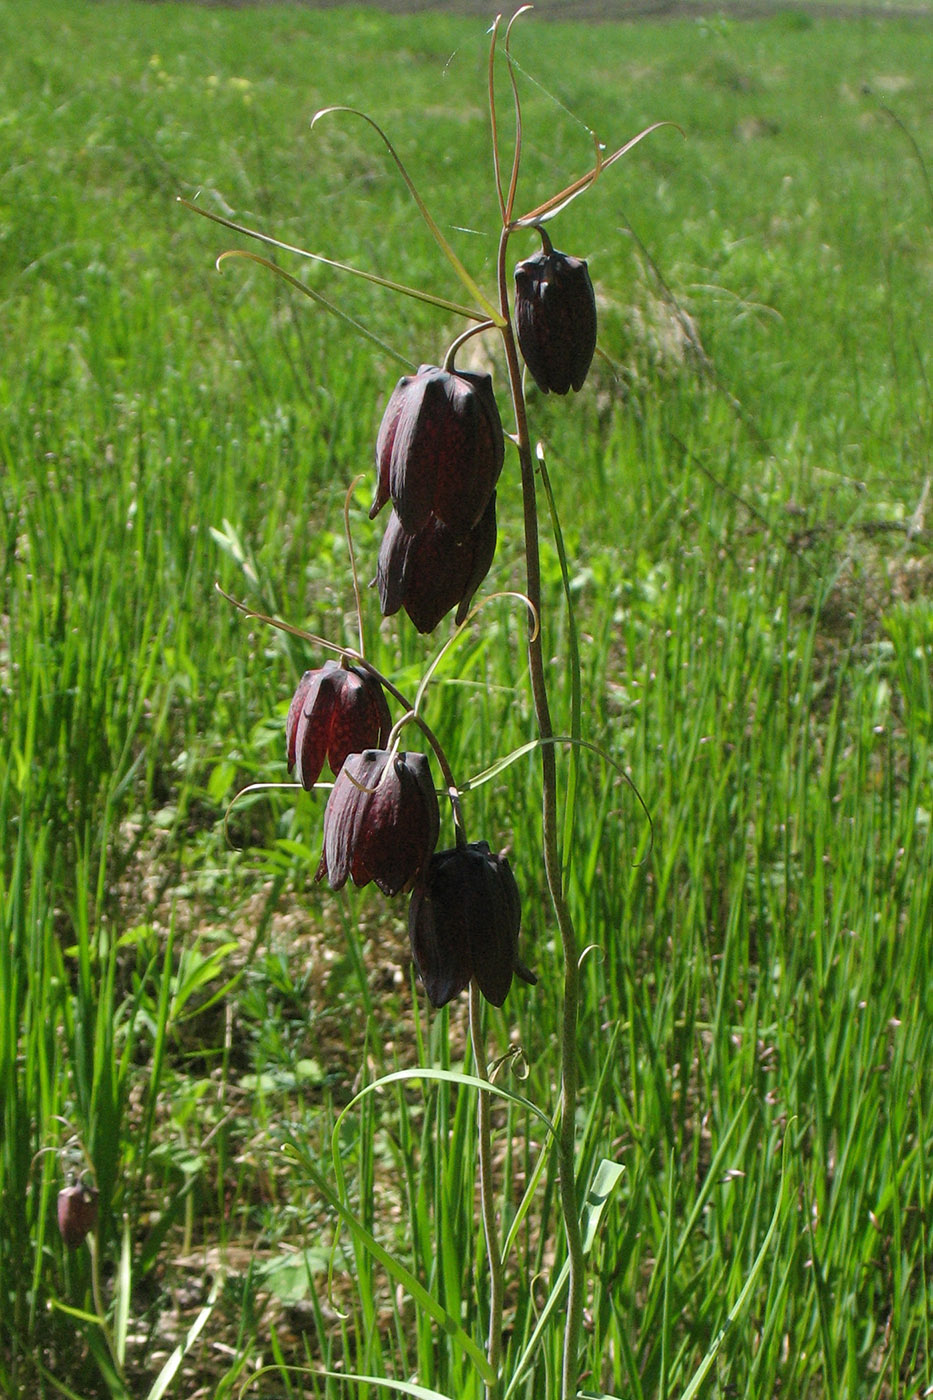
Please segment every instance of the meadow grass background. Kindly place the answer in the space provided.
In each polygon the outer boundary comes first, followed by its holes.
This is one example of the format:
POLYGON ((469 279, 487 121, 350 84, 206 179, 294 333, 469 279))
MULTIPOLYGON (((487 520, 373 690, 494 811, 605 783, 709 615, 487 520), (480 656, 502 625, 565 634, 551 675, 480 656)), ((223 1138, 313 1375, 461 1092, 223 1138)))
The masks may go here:
MULTIPOLYGON (((277 791, 224 810, 244 783, 283 780, 283 714, 299 673, 321 657, 234 612, 213 585, 351 645, 355 629, 341 514, 346 487, 362 471, 352 522, 364 580, 370 578, 383 522, 368 523, 372 441, 398 366, 251 265, 212 263, 236 239, 181 208, 178 194, 346 262, 457 295, 404 189, 369 129, 347 117, 308 128, 323 103, 358 104, 383 123, 475 276, 490 278, 497 240, 484 107, 485 25, 448 16, 388 17, 374 11, 40 3, 0 5, 4 154, 0 185, 2 604, 0 608, 0 1393, 146 1396, 177 1345, 185 1350, 169 1394, 228 1395, 264 1365, 250 1395, 367 1393, 289 1373, 295 1363, 412 1378, 464 1400, 481 1392, 471 1367, 345 1231, 326 1275, 337 1222, 320 1191, 335 1116, 362 1084, 399 1066, 462 1064, 463 1008, 430 1016, 407 961, 404 902, 313 886, 323 799, 277 791), (95 1320, 88 1249, 65 1253, 54 1223, 56 1191, 85 1159, 92 1158, 101 1195, 100 1289, 119 1366, 95 1320)), ((716 16, 658 26, 523 24, 515 40, 527 110, 521 204, 536 204, 590 162, 588 126, 613 145, 659 117, 680 125, 655 134, 552 226, 557 245, 588 258, 601 302, 601 359, 572 403, 532 398, 570 553, 587 734, 627 770, 651 811, 654 834, 615 771, 592 757, 560 758, 574 822, 569 887, 587 953, 581 1026, 580 1186, 606 1157, 626 1167, 593 1244, 584 1386, 633 1399, 683 1396, 718 1338, 702 1395, 919 1398, 931 1387, 933 1085, 930 471, 933 286, 929 23, 785 15, 740 25, 716 16)), ((486 1273, 475 1217, 471 1096, 417 1086, 368 1096, 339 1129, 347 1194, 360 1218, 478 1338, 486 1273)), ((490 1017, 490 1054, 524 1047, 523 1094, 553 1111, 560 968, 539 859, 537 767, 526 758, 467 799, 470 833, 509 848, 524 899, 523 954, 541 978, 490 1017)), ((478 772, 533 732, 519 608, 495 602, 444 665, 427 711, 462 778, 478 772)), ((507 1374, 513 1374, 563 1255, 549 1157, 509 1266, 507 1374)), ((457 329, 430 309, 293 262, 288 265, 416 362, 436 360, 457 329)), ((401 620, 382 626, 372 593, 364 601, 370 658, 411 692, 434 649, 401 620)), ((540 1126, 511 1109, 496 1120, 506 1224, 543 1151, 540 1126)), ((544 558, 557 727, 568 729, 571 683, 557 553, 547 541, 544 558)), ((500 549, 485 591, 520 585, 519 486, 508 462, 500 489, 500 549)), ((558 1316, 513 1395, 549 1396, 562 1345, 558 1316)))

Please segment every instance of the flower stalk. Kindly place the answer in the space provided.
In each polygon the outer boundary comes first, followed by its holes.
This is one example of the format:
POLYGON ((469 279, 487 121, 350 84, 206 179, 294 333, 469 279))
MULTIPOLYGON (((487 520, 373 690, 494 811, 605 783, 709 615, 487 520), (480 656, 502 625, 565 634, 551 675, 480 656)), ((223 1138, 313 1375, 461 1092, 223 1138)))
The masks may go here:
MULTIPOLYGON (((563 1005, 561 1027, 561 1087, 558 1141, 559 1194, 569 1262, 568 1302, 565 1326, 561 1392, 562 1400, 573 1400, 577 1391, 578 1360, 584 1308, 584 1255, 576 1185, 575 1146, 575 1121, 578 1086, 577 1033, 579 990, 579 956, 577 935, 563 889, 559 835, 556 759, 554 733, 546 682, 542 628, 529 626, 527 649, 542 768, 542 835, 545 876, 560 936, 564 963, 563 1005)), ((538 617, 542 616, 541 572, 534 456, 529 432, 519 356, 508 308, 507 251, 510 229, 505 226, 500 239, 497 264, 500 305, 507 322, 501 332, 507 363, 510 394, 516 419, 516 441, 521 473, 527 597, 538 617)))

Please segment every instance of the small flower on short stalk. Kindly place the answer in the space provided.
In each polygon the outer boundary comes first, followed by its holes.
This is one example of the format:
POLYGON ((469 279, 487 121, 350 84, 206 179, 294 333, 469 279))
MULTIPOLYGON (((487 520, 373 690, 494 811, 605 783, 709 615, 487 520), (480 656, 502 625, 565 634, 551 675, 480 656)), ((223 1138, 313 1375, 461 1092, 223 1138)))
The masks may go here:
POLYGON ((339 891, 350 877, 358 887, 373 881, 383 893, 390 896, 411 888, 430 858, 439 836, 439 806, 425 754, 368 749, 345 758, 325 808, 323 851, 316 879, 327 877, 332 888, 339 891))
POLYGON ((66 1246, 73 1250, 79 1248, 91 1231, 96 1227, 98 1215, 98 1190, 82 1181, 61 1189, 57 1199, 57 1218, 60 1235, 66 1246))
POLYGON ((554 249, 544 230, 539 229, 544 245, 541 252, 519 263, 515 269, 515 318, 520 351, 539 389, 565 396, 571 388, 578 392, 586 378, 596 349, 597 325, 595 297, 586 262, 554 249))
POLYGON ((403 605, 418 632, 430 633, 450 610, 457 608, 455 620, 458 626, 467 615, 474 594, 490 568, 495 552, 497 538, 496 497, 493 493, 480 520, 462 542, 457 542, 452 532, 433 514, 415 534, 407 531, 395 510, 391 514, 379 552, 375 582, 379 593, 381 609, 385 616, 394 615, 403 605))
POLYGON ((382 687, 377 678, 363 668, 327 661, 321 669, 305 671, 292 699, 286 721, 287 759, 289 771, 293 768, 301 786, 309 791, 317 783, 326 760, 336 777, 348 755, 385 744, 391 727, 391 717, 382 687))
POLYGON ((436 853, 428 864, 423 880, 414 888, 409 911, 409 932, 413 959, 432 1005, 441 1007, 464 990, 474 976, 484 997, 497 1007, 504 1004, 514 973, 533 985, 537 978, 519 961, 517 949, 521 918, 521 903, 518 888, 506 857, 493 854, 486 842, 477 842, 436 853))
POLYGON ((455 542, 460 543, 477 525, 495 488, 504 460, 504 438, 499 411, 489 375, 422 365, 416 375, 400 379, 387 404, 376 442, 377 492, 369 515, 373 518, 390 498, 405 530, 413 535, 425 528, 432 514, 449 529, 455 542))

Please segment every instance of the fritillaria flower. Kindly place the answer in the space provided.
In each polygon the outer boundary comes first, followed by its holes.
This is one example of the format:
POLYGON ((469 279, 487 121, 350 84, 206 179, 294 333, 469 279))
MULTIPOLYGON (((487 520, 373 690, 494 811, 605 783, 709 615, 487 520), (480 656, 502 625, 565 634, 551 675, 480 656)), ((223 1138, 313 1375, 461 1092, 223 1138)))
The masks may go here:
POLYGON ((77 1249, 84 1241, 86 1237, 96 1226, 98 1214, 98 1191, 83 1181, 62 1189, 59 1193, 57 1200, 57 1216, 59 1231, 66 1246, 70 1249, 77 1249))
POLYGON ((541 391, 564 395, 572 388, 577 392, 585 381, 596 348, 597 324, 595 297, 586 262, 555 250, 542 230, 545 247, 540 253, 521 262, 515 268, 515 315, 519 346, 529 370, 541 391))
POLYGON ((390 498, 405 530, 414 535, 426 526, 432 514, 449 530, 455 542, 461 542, 481 520, 498 479, 504 461, 504 436, 490 375, 421 365, 416 375, 400 379, 387 404, 376 442, 377 492, 369 515, 372 519, 390 498))
POLYGON ((427 864, 439 835, 439 806, 425 754, 368 749, 348 756, 339 771, 325 810, 323 852, 316 879, 327 877, 332 888, 339 891, 350 877, 358 887, 373 881, 388 896, 410 888, 427 864))
POLYGON ((484 997, 497 1007, 503 1005, 515 973, 532 984, 537 980, 518 959, 517 947, 521 918, 520 895, 506 857, 492 853, 487 843, 479 842, 436 853, 428 864, 423 880, 414 888, 409 911, 409 932, 413 959, 432 1005, 441 1007, 465 989, 474 976, 484 997))
POLYGON ((384 744, 391 727, 391 719, 382 687, 377 679, 363 668, 327 661, 322 668, 304 672, 291 702, 286 722, 287 760, 289 771, 295 768, 298 782, 307 790, 312 789, 319 778, 326 758, 334 775, 338 774, 348 754, 384 744))
POLYGON ((430 633, 451 609, 456 608, 457 626, 465 619, 476 590, 488 572, 495 553, 497 534, 494 492, 479 522, 461 543, 457 543, 451 531, 433 514, 416 533, 408 532, 393 509, 380 548, 375 579, 383 615, 392 616, 403 606, 419 633, 430 633))

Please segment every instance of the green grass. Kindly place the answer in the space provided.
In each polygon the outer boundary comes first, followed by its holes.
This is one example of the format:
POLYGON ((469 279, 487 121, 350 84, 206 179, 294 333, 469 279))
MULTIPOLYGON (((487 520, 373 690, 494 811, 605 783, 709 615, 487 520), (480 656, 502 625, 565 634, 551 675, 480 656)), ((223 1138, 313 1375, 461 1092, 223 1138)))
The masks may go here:
MULTIPOLYGON (((314 886, 322 801, 276 792, 223 811, 241 785, 284 779, 282 719, 299 670, 320 658, 233 612, 213 583, 335 639, 355 640, 341 509, 348 482, 363 470, 353 524, 363 577, 370 578, 382 522, 367 522, 372 442, 397 366, 246 263, 213 272, 214 256, 236 242, 176 204, 179 193, 327 255, 458 295, 373 133, 348 117, 308 127, 323 103, 358 104, 383 123, 446 229, 476 276, 494 267, 494 211, 484 115, 485 25, 472 19, 363 12, 40 3, 32 25, 0 3, 5 168, 0 175, 0 492, 3 508, 0 626, 0 1394, 144 1395, 206 1306, 173 1393, 227 1395, 264 1364, 249 1394, 349 1394, 287 1371, 300 1364, 409 1378, 465 1400, 481 1393, 474 1370, 345 1228, 332 1255, 330 1129, 359 1086, 399 1067, 463 1064, 463 1008, 430 1017, 409 975, 403 904, 314 886), (100 1290, 124 1383, 99 1326, 62 1310, 94 1311, 89 1251, 63 1252, 54 1223, 56 1190, 86 1160, 101 1187, 100 1290)), ((600 293, 602 361, 573 403, 532 400, 570 552, 587 736, 625 767, 651 810, 654 836, 615 769, 578 758, 570 894, 585 944, 579 1173, 584 1186, 604 1157, 625 1165, 593 1243, 584 1387, 634 1399, 683 1395, 750 1280, 701 1388, 702 1395, 916 1398, 932 1385, 933 1010, 927 951, 933 922, 933 613, 929 601, 933 168, 925 29, 919 22, 772 18, 574 28, 525 20, 515 36, 527 111, 521 205, 538 203, 592 158, 584 122, 613 144, 660 117, 681 126, 653 136, 552 226, 558 246, 587 257, 600 293)), ((412 1084, 367 1095, 340 1125, 342 1177, 359 1221, 480 1341, 486 1261, 474 1209, 475 1102, 469 1092, 412 1084)), ((509 847, 524 898, 523 953, 541 978, 490 1017, 491 1054, 520 1042, 529 1074, 502 1082, 553 1112, 560 965, 540 870, 537 765, 527 758, 466 799, 470 833, 509 847)), ((429 718, 464 779, 527 740, 532 725, 519 610, 501 601, 457 647, 429 694, 429 718)), ((553 1165, 538 1121, 514 1104, 495 1109, 507 1225, 540 1161, 537 1191, 509 1262, 507 1376, 527 1345, 562 1254, 553 1165)), ((297 269, 414 362, 436 360, 455 331, 432 310, 300 264, 297 269)), ((433 649, 404 625, 381 628, 373 594, 364 599, 370 657, 412 692, 433 649)), ((571 691, 557 552, 544 544, 557 726, 569 730, 571 691)), ((500 547, 487 589, 520 586, 519 489, 507 467, 500 490, 500 547)), ((554 1326, 513 1395, 551 1396, 562 1336, 554 1326)))

